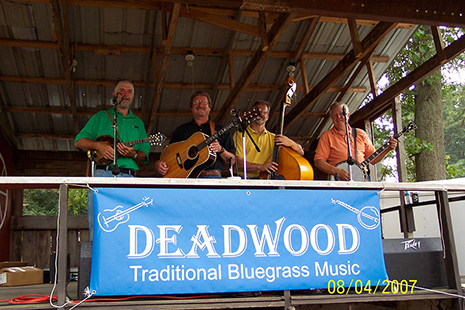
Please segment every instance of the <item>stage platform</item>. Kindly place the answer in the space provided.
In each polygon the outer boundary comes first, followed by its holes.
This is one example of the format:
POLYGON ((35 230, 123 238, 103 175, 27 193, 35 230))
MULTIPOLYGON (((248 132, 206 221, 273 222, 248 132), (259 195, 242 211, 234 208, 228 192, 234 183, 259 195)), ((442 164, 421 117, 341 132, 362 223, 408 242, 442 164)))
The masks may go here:
MULTIPOLYGON (((78 305, 78 284, 75 280, 64 286, 66 259, 67 245, 63 238, 58 244, 58 279, 61 284, 54 291, 53 295, 64 301, 64 294, 70 302, 66 304, 65 309, 89 307, 96 309, 282 309, 288 310, 301 309, 427 309, 463 309, 462 289, 451 289, 461 282, 457 280, 458 270, 456 260, 451 263, 447 260, 455 257, 455 245, 447 243, 454 238, 446 234, 444 239, 446 249, 445 262, 448 285, 432 291, 416 289, 412 291, 395 293, 391 291, 357 292, 353 289, 330 294, 329 290, 316 290, 264 292, 255 296, 249 293, 233 294, 166 296, 123 296, 119 298, 108 298, 104 300, 96 297, 78 305)), ((382 192, 415 191, 425 191, 434 192, 436 198, 428 204, 435 204, 440 212, 439 220, 444 231, 450 231, 450 218, 447 194, 465 192, 464 184, 403 183, 308 181, 254 180, 223 179, 219 180, 137 178, 133 179, 89 178, 9 177, 0 179, 0 189, 50 188, 59 188, 61 196, 66 198, 68 189, 80 187, 119 187, 142 188, 206 188, 239 189, 300 189, 304 190, 323 189, 333 190, 338 189, 349 190, 353 189, 376 190, 382 192)), ((0 309, 52 309, 60 307, 63 303, 55 300, 52 307, 47 300, 53 289, 52 283, 17 287, 0 287, 0 309), (31 304, 11 304, 7 301, 29 294, 45 296, 44 302, 31 304)), ((60 235, 67 235, 67 216, 60 218, 60 235)), ((60 199, 60 210, 67 210, 67 199, 60 199)), ((405 205, 391 207, 396 212, 405 205)))
MULTIPOLYGON (((382 309, 398 309, 407 305, 407 309, 437 308, 432 305, 441 305, 443 309, 450 309, 450 301, 455 297, 445 294, 456 294, 456 291, 448 289, 439 289, 437 292, 418 290, 404 294, 400 293, 396 294, 379 292, 375 294, 358 294, 354 291, 342 294, 329 294, 327 290, 290 292, 290 303, 296 309, 382 309)), ((285 297, 283 292, 264 292, 255 296, 246 296, 251 294, 220 294, 199 296, 163 296, 142 298, 141 296, 114 298, 89 300, 78 305, 75 309, 81 308, 104 309, 229 309, 285 309, 285 297)), ((0 287, 0 300, 9 300, 30 294, 49 296, 53 288, 53 284, 41 284, 15 287, 0 287)), ((0 309, 54 309, 45 297, 46 301, 33 304, 11 304, 7 302, 0 303, 0 309)), ((67 287, 67 295, 72 301, 66 306, 67 310, 77 305, 77 281, 71 281, 67 287)))

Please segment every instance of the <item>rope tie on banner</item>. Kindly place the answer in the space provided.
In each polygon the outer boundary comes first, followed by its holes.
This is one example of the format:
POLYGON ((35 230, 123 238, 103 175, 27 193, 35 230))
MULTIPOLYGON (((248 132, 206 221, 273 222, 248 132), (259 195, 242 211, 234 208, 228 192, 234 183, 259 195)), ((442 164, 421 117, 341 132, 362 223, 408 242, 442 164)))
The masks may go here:
POLYGON ((95 193, 98 193, 98 190, 92 187, 87 183, 85 185, 79 184, 69 184, 72 185, 74 187, 76 187, 87 188, 91 190, 95 193))
MULTIPOLYGON (((465 299, 465 296, 457 294, 450 293, 422 287, 413 285, 409 285, 408 283, 404 283, 396 281, 397 285, 396 289, 399 289, 399 285, 401 287, 405 285, 407 288, 411 288, 413 293, 413 289, 416 289, 430 292, 435 293, 441 294, 458 298, 465 299)), ((386 281, 391 285, 391 289, 392 291, 392 286, 394 282, 395 281, 388 280, 386 281)))
POLYGON ((71 310, 79 306, 79 305, 87 300, 93 296, 96 292, 94 289, 91 293, 89 287, 86 287, 84 291, 84 293, 86 297, 78 303, 69 309, 70 310, 71 310))

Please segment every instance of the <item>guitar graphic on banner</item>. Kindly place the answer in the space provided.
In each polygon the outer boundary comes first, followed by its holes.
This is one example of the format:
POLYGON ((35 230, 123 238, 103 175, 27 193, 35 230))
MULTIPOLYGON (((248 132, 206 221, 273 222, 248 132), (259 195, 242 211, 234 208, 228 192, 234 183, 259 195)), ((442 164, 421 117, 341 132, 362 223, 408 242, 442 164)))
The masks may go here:
POLYGON ((152 198, 149 202, 150 197, 144 197, 142 202, 126 210, 124 210, 122 206, 118 206, 112 209, 106 209, 102 212, 98 214, 97 218, 99 225, 103 231, 107 232, 111 232, 115 230, 119 225, 127 222, 130 218, 129 213, 134 211, 142 207, 147 207, 154 203, 152 198))

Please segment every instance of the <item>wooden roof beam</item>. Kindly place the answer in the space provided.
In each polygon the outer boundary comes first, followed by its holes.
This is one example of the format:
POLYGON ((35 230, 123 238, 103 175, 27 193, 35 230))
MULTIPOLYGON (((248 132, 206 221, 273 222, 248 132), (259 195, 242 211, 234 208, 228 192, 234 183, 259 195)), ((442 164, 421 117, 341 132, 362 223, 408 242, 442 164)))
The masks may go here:
POLYGON ((368 54, 373 52, 374 49, 395 26, 394 24, 380 22, 362 41, 363 52, 357 59, 353 50, 352 50, 345 56, 343 60, 338 63, 333 70, 326 75, 316 86, 316 87, 309 92, 285 117, 285 129, 293 122, 313 104, 335 83, 363 57, 368 54))
POLYGON ((370 85, 370 91, 373 96, 374 97, 378 96, 378 89, 376 81, 376 77, 374 71, 373 65, 371 60, 369 60, 366 64, 367 72, 370 85))
MULTIPOLYGON (((308 82, 305 70, 305 66, 303 63, 302 55, 304 50, 307 45, 311 35, 313 32, 317 23, 318 23, 319 18, 318 16, 313 18, 309 21, 306 29, 295 52, 293 54, 292 59, 295 67, 300 61, 301 67, 301 75, 304 82, 303 88, 304 86, 305 95, 307 94, 310 88, 308 82)), ((284 81, 281 85, 280 90, 275 100, 270 109, 270 114, 273 115, 275 111, 280 110, 280 105, 285 93, 289 87, 284 81)), ((276 128, 273 128, 272 131, 276 132, 276 128)), ((270 120, 269 125, 273 123, 270 120)))
POLYGON ((142 106, 141 108, 143 112, 142 119, 146 124, 146 116, 148 109, 148 93, 150 89, 150 82, 151 68, 153 65, 153 75, 156 71, 156 62, 157 56, 155 52, 155 41, 156 25, 157 19, 154 17, 153 19, 152 28, 149 46, 149 54, 146 63, 146 68, 145 83, 143 91, 143 96, 144 100, 142 102, 142 106))
POLYGON ((346 21, 348 21, 349 30, 351 37, 355 57, 359 57, 362 52, 363 52, 362 48, 359 34, 357 26, 355 19, 350 18, 346 21))
MULTIPOLYGON (((348 18, 353 18, 358 20, 377 21, 381 20, 397 23, 418 24, 440 26, 460 27, 465 28, 465 19, 462 2, 455 0, 423 0, 399 1, 393 5, 391 1, 379 0, 366 1, 362 0, 340 1, 336 0, 320 1, 288 0, 284 2, 258 0, 194 0, 189 2, 190 8, 200 4, 205 9, 219 8, 222 14, 234 14, 233 10, 242 9, 255 13, 259 11, 295 13, 297 19, 315 15, 324 16, 335 20, 348 18)), ((128 1, 124 0, 66 0, 67 5, 98 7, 108 7, 129 9, 160 10, 162 3, 149 0, 128 1)), ((43 3, 49 3, 51 0, 28 0, 28 2, 43 3)), ((164 0, 168 3, 175 3, 180 0, 164 0)), ((24 0, 9 0, 13 1, 24 2, 24 0)))
POLYGON ((437 54, 432 57, 396 83, 391 86, 365 106, 359 110, 351 114, 350 120, 351 124, 355 126, 365 119, 369 119, 372 120, 381 115, 391 108, 391 101, 402 92, 407 89, 412 85, 438 69, 446 61, 450 61, 465 51, 465 36, 462 36, 461 38, 455 41, 444 49, 445 59, 441 59, 439 55, 437 54))
MULTIPOLYGON (((0 81, 5 82, 20 83, 43 84, 65 85, 66 81, 62 78, 47 78, 7 76, 0 76, 0 81)), ((94 80, 74 79, 74 85, 87 86, 99 86, 114 87, 114 81, 110 80, 94 80)), ((246 91, 251 92, 264 92, 272 90, 279 90, 282 86, 275 84, 250 84, 246 87, 246 91)), ((192 89, 192 84, 171 82, 164 82, 164 88, 169 89, 192 89)), ((366 91, 366 87, 360 86, 353 86, 348 89, 349 92, 354 93, 363 93, 366 91)), ((207 84, 197 83, 196 86, 199 89, 212 89, 216 86, 213 84, 207 84)), ((340 92, 344 91, 345 87, 335 86, 331 86, 328 90, 328 92, 340 92)), ((230 84, 224 83, 217 85, 217 89, 223 90, 232 89, 230 84)), ((145 81, 134 81, 134 86, 142 88, 146 85, 145 81)), ((299 85, 296 91, 304 91, 305 85, 299 85)), ((155 83, 149 83, 149 87, 154 87, 155 83)), ((309 86, 310 91, 315 86, 309 86)))
POLYGON ((188 10, 184 5, 180 12, 180 16, 196 20, 210 24, 216 26, 247 34, 258 37, 261 37, 261 32, 260 27, 244 23, 237 20, 232 19, 212 14, 207 13, 194 7, 190 6, 188 10))
POLYGON ((442 65, 443 64, 447 62, 447 57, 444 51, 445 46, 444 41, 442 37, 441 31, 438 27, 432 26, 431 29, 435 46, 436 52, 438 56, 438 58, 442 61, 442 65))
MULTIPOLYGON (((112 45, 84 44, 72 43, 75 51, 84 51, 88 52, 103 51, 103 50, 108 51, 107 55, 113 55, 117 51, 120 53, 150 53, 150 47, 141 46, 119 45, 112 45)), ((58 44, 54 42, 26 40, 6 39, 0 39, 0 46, 24 47, 31 48, 59 49, 58 44)), ((211 56, 222 57, 226 55, 225 49, 205 48, 171 47, 171 54, 180 55, 185 55, 188 51, 192 51, 195 56, 211 56)), ((343 59, 345 54, 329 53, 303 52, 302 57, 304 59, 320 59, 339 61, 343 59)), ((271 51, 268 58, 293 58, 296 53, 289 51, 271 51)), ((252 57, 255 51, 251 50, 243 50, 236 49, 227 51, 234 57, 252 57)), ((378 55, 371 58, 375 62, 387 63, 390 57, 378 55)), ((156 46, 154 50, 158 53, 162 53, 162 48, 156 46)))
POLYGON ((291 22, 295 14, 289 14, 285 13, 280 15, 272 27, 268 32, 269 41, 269 48, 263 52, 261 45, 255 52, 254 55, 243 72, 236 84, 234 89, 230 93, 222 107, 219 114, 215 119, 216 122, 220 122, 224 120, 225 116, 229 114, 229 110, 235 105, 240 96, 245 90, 247 86, 250 82, 254 75, 263 64, 271 50, 275 47, 281 36, 291 22))
POLYGON ((55 31, 57 38, 60 53, 60 57, 63 73, 66 83, 65 83, 71 110, 72 111, 75 134, 77 134, 80 130, 79 124, 77 116, 77 109, 75 100, 74 87, 72 79, 71 71, 71 57, 69 45, 69 39, 68 34, 66 30, 67 20, 66 15, 66 6, 64 9, 61 5, 58 0, 49 0, 52 8, 53 22, 55 31))
MULTIPOLYGON (((344 96, 349 92, 351 86, 359 75, 366 64, 369 63, 371 55, 375 51, 377 46, 372 49, 371 53, 366 54, 352 74, 349 80, 345 85, 338 96, 337 95, 336 101, 343 101, 344 96)), ((317 128, 314 133, 315 139, 319 136, 323 129, 326 123, 329 119, 329 114, 328 112, 323 121, 319 123, 317 128)), ((312 140, 309 140, 309 144, 313 143, 314 139, 310 139, 312 140)), ((329 103, 327 108, 329 111, 329 107, 331 103, 329 103)))
POLYGON ((150 134, 154 128, 154 124, 156 115, 155 113, 158 109, 160 102, 167 65, 168 60, 170 53, 174 37, 174 33, 176 28, 177 23, 181 6, 181 3, 174 3, 172 7, 169 20, 167 38, 163 49, 163 53, 161 56, 160 65, 156 68, 158 68, 157 81, 156 85, 152 99, 150 115, 147 129, 147 133, 150 134))
MULTIPOLYGON (((236 33, 235 31, 231 31, 229 35, 228 41, 224 49, 224 54, 222 58, 222 61, 219 67, 213 86, 211 94, 212 104, 212 110, 215 106, 216 100, 218 93, 218 88, 223 78, 226 68, 229 67, 230 79, 230 85, 234 88, 234 80, 233 76, 232 71, 233 60, 230 51, 231 51, 236 33)), ((235 19, 238 20, 242 15, 242 10, 238 10, 235 19)))

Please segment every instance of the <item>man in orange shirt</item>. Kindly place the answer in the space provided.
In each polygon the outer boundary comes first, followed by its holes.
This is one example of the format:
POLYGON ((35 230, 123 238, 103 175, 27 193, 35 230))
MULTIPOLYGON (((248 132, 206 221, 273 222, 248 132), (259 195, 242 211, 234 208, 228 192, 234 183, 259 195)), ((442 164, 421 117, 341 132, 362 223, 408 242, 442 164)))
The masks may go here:
MULTIPOLYGON (((321 171, 328 174, 337 176, 339 180, 350 180, 349 171, 338 167, 337 164, 348 160, 348 149, 346 133, 346 126, 343 111, 345 107, 347 114, 347 119, 349 119, 350 113, 347 105, 340 102, 335 102, 330 108, 330 114, 334 127, 322 134, 319 141, 314 159, 314 165, 321 171)), ((356 142, 357 154, 355 154, 355 144, 350 125, 349 127, 349 133, 352 157, 360 163, 376 151, 374 147, 367 135, 363 130, 356 128, 356 142)), ((396 148, 398 141, 391 136, 389 139, 389 147, 372 160, 371 164, 375 164, 383 160, 388 153, 396 148)))

